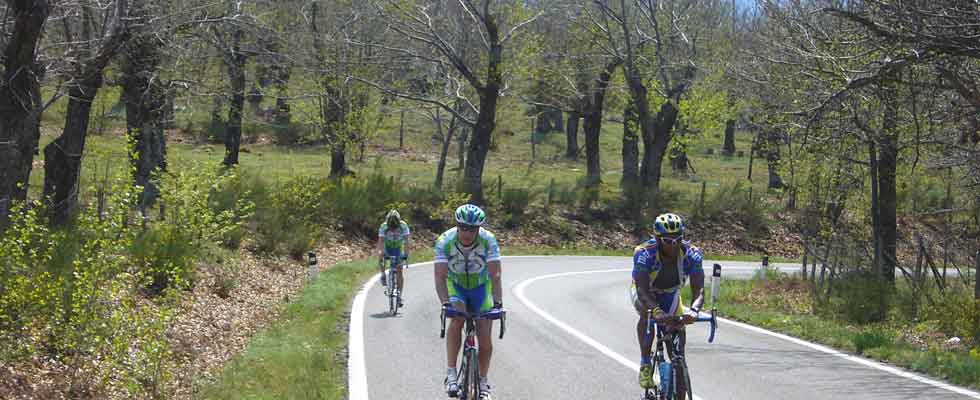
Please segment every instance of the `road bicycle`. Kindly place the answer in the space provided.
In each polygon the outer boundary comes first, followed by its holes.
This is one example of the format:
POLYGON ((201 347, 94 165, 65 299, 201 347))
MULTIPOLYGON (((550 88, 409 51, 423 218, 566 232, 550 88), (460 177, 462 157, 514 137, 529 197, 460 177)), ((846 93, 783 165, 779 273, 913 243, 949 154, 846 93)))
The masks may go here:
POLYGON ((397 315, 398 309, 401 305, 401 289, 398 285, 397 276, 397 271, 401 258, 396 256, 385 256, 382 261, 382 268, 384 262, 388 262, 388 267, 385 271, 386 287, 385 294, 388 298, 389 307, 389 311, 392 316, 397 315))
MULTIPOLYGON (((677 382, 684 382, 686 400, 693 400, 693 389, 690 378, 689 370, 684 353, 684 344, 677 328, 681 323, 681 316, 673 316, 662 322, 662 326, 673 326, 673 329, 656 329, 656 322, 653 318, 653 310, 647 310, 647 324, 645 334, 645 340, 649 343, 656 332, 656 345, 653 360, 653 371, 656 381, 653 387, 645 389, 643 400, 682 400, 679 395, 677 382), (667 361, 668 351, 669 346, 671 357, 667 361)), ((714 264, 712 279, 712 308, 709 316, 698 315, 692 322, 709 322, 709 327, 708 343, 713 343, 717 326, 716 312, 721 273, 721 268, 720 264, 714 264)))
POLYGON ((458 317, 466 318, 464 329, 465 335, 464 344, 457 376, 461 378, 458 393, 449 393, 450 397, 457 397, 462 400, 479 400, 480 389, 480 381, 479 352, 476 327, 478 320, 500 320, 501 324, 499 338, 503 339, 506 329, 506 311, 497 309, 481 314, 475 314, 444 307, 441 313, 442 324, 440 338, 445 338, 447 318, 458 317))

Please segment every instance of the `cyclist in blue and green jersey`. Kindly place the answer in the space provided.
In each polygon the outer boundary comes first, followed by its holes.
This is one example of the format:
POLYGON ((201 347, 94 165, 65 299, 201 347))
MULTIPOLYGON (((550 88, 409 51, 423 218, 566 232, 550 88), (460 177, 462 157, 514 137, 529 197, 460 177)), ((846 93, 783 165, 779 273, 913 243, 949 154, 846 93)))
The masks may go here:
MULTIPOLYGON (((677 214, 667 213, 657 217, 654 224, 655 236, 635 248, 634 253, 631 292, 633 305, 640 317, 636 327, 641 356, 641 365, 639 377, 640 386, 645 389, 654 386, 651 353, 652 341, 646 340, 647 310, 653 310, 653 317, 657 324, 657 329, 670 330, 677 329, 682 350, 686 339, 684 325, 693 322, 703 304, 704 271, 702 266, 703 252, 684 239, 684 222, 677 214), (690 278, 692 303, 686 313, 682 306, 681 289, 690 278), (676 316, 681 316, 680 324, 670 323, 666 320, 676 316)), ((685 382, 677 382, 679 398, 683 398, 687 388, 683 386, 685 382)), ((673 357, 673 348, 667 345, 668 356, 673 357)))
MULTIPOLYGON (((408 254, 407 250, 410 234, 411 233, 408 224, 401 220, 399 213, 393 209, 386 214, 385 222, 381 224, 378 233, 379 264, 381 269, 381 281, 382 285, 386 285, 384 269, 388 266, 383 262, 386 256, 398 258, 399 262, 397 269, 397 283, 398 291, 404 293, 404 287, 403 270, 408 258, 408 254)), ((402 296, 398 296, 399 300, 399 306, 403 306, 402 301, 402 296)))
MULTIPOLYGON (((444 308, 482 314, 502 307, 501 264, 498 243, 491 232, 481 227, 487 221, 484 211, 475 205, 467 204, 456 209, 455 216, 457 226, 445 232, 437 239, 435 249, 435 282, 437 294, 444 308)), ((447 375, 445 380, 446 390, 450 397, 457 397, 458 391, 456 364, 461 345, 464 322, 463 318, 452 318, 447 335, 447 375)), ((490 387, 487 378, 493 348, 490 334, 491 320, 478 320, 477 327, 479 346, 480 400, 491 399, 490 387)))

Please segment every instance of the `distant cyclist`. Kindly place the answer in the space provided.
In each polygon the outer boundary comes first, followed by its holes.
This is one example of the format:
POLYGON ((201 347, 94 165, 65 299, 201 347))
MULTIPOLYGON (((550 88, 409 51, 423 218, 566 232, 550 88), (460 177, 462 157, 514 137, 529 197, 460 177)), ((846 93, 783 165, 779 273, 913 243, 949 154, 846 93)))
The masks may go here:
MULTIPOLYGON (((683 351, 686 340, 684 325, 693 322, 703 304, 704 271, 702 266, 703 252, 684 239, 684 222, 677 214, 668 213, 657 216, 654 224, 655 236, 635 248, 634 253, 631 293, 634 306, 640 317, 636 327, 641 356, 639 383, 642 388, 647 389, 654 386, 651 354, 652 340, 648 342, 645 337, 647 321, 647 310, 653 310, 653 317, 657 324, 657 330, 678 330, 680 347, 683 351), (693 300, 688 311, 684 313, 681 296, 681 289, 690 277, 691 296, 693 300), (669 322, 671 316, 681 316, 680 324, 669 322)), ((678 398, 684 398, 687 389, 683 380, 678 380, 677 385, 678 398)), ((673 348, 667 345, 668 356, 673 357, 673 348)))
MULTIPOLYGON (((502 307, 501 264, 498 244, 492 232, 480 227, 487 221, 484 211, 475 205, 467 204, 457 208, 454 215, 457 226, 444 232, 436 241, 435 252, 435 282, 437 294, 444 307, 472 313, 485 313, 502 307)), ((459 391, 456 366, 461 344, 464 322, 463 318, 452 318, 447 335, 447 375, 445 381, 446 390, 449 396, 457 398, 459 391)), ((479 344, 480 389, 479 400, 491 400, 491 390, 487 377, 492 353, 491 320, 479 320, 476 325, 479 344)))
MULTIPOLYGON (((388 266, 383 262, 386 256, 397 258, 399 263, 397 269, 397 283, 398 291, 404 294, 404 288, 403 269, 408 257, 408 253, 407 249, 409 244, 410 230, 408 224, 401 220, 399 213, 393 209, 386 214, 385 222, 381 224, 378 233, 379 264, 381 269, 381 281, 382 285, 387 285, 385 277, 385 270, 388 266)), ((399 301, 399 306, 403 306, 402 301, 403 296, 398 296, 399 293, 395 293, 399 301)))

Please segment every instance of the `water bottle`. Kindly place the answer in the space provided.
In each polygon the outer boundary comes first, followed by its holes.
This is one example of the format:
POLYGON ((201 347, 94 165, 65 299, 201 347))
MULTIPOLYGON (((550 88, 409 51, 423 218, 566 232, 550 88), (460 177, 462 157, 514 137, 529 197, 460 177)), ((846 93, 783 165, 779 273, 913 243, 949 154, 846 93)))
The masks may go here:
POLYGON ((659 378, 658 386, 662 389, 660 390, 667 395, 667 399, 671 399, 673 392, 673 384, 672 380, 673 376, 672 365, 669 361, 664 361, 659 364, 659 373, 657 374, 659 378))

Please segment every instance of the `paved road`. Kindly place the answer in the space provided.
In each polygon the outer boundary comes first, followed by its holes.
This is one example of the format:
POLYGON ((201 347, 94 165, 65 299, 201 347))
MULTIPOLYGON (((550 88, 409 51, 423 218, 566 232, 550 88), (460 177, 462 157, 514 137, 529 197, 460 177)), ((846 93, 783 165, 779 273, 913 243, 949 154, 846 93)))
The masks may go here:
MULTIPOLYGON (((636 319, 627 297, 630 259, 625 257, 509 257, 504 259, 504 299, 508 314, 508 331, 503 341, 496 341, 490 380, 498 399, 638 399, 640 392, 636 382, 638 352, 633 332, 636 319)), ((979 398, 980 394, 939 383, 898 370, 884 371, 880 365, 800 341, 794 341, 736 323, 722 321, 714 344, 706 343, 706 324, 689 327, 688 355, 696 397, 705 400, 728 399, 954 399, 979 398)), ((406 272, 406 307, 398 317, 386 316, 386 302, 379 284, 373 283, 356 298, 352 327, 350 378, 351 400, 382 399, 446 399, 442 386, 445 363, 444 343, 439 338, 439 305, 433 289, 432 263, 415 265, 406 272)), ((727 278, 751 276, 758 263, 720 262, 727 278)), ((776 265, 796 270, 796 265, 776 265)))

